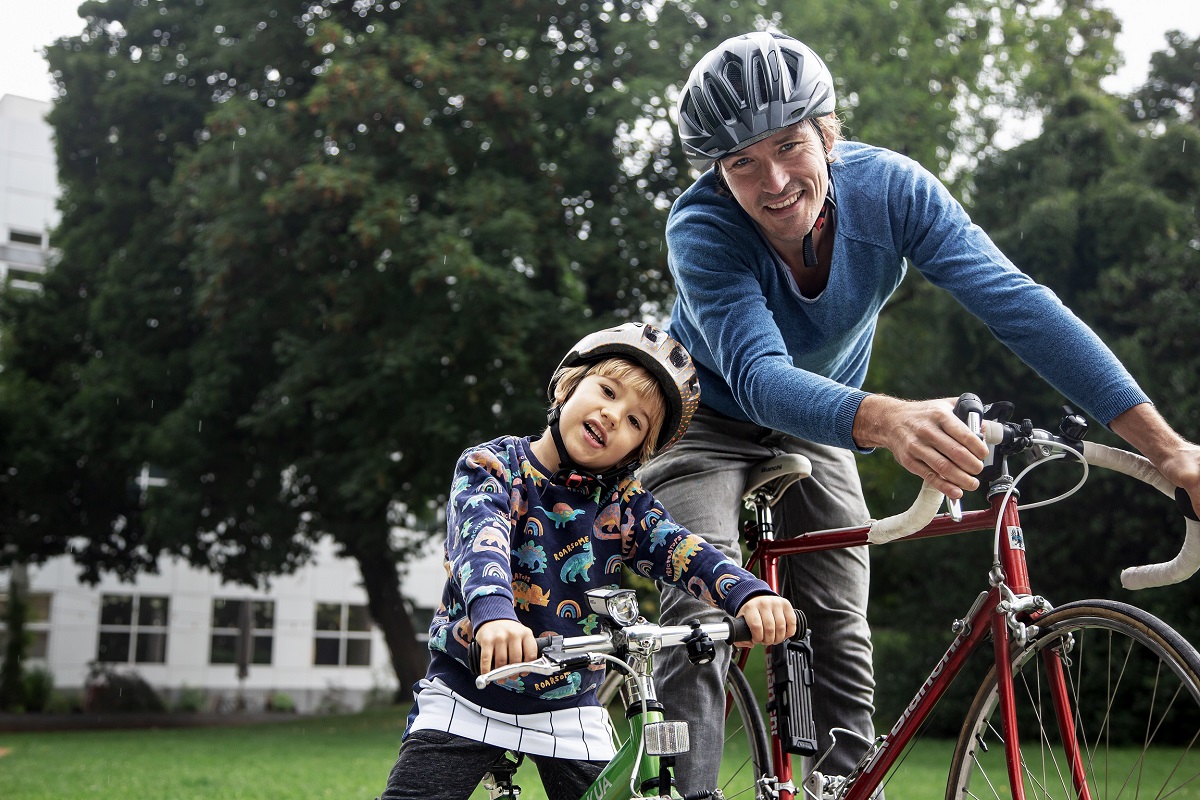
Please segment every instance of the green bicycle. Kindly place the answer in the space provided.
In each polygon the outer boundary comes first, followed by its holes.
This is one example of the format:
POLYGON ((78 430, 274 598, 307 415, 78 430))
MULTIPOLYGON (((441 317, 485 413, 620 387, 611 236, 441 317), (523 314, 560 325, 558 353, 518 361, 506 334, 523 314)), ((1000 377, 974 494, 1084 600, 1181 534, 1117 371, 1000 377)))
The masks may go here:
MULTIPOLYGON (((714 642, 745 642, 751 637, 742 619, 687 626, 661 626, 649 623, 639 615, 635 591, 624 589, 601 589, 588 592, 592 608, 601 621, 600 633, 576 637, 551 636, 537 640, 540 656, 534 661, 510 664, 479 676, 475 682, 479 688, 522 672, 549 675, 603 664, 613 668, 609 678, 619 680, 619 695, 630 726, 630 734, 621 744, 612 760, 583 795, 581 800, 628 800, 632 798, 679 798, 672 788, 673 757, 689 749, 687 722, 665 720, 651 680, 653 654, 665 647, 686 646, 693 663, 705 663, 713 658, 714 642)), ((512 780, 521 757, 506 757, 492 767, 482 784, 492 798, 519 798, 521 789, 512 780)), ((731 712, 759 731, 763 726, 762 717, 748 682, 736 671, 741 683, 730 684, 731 712)), ((768 754, 752 754, 758 764, 768 754)))

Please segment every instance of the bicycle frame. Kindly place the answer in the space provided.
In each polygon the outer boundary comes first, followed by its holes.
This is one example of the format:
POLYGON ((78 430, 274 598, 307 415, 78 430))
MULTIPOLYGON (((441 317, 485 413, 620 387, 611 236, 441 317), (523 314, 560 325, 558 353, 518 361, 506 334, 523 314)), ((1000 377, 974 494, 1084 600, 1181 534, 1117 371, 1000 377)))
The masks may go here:
MULTIPOLYGON (((643 749, 643 731, 646 724, 663 721, 662 711, 651 708, 644 711, 639 710, 630 718, 631 734, 622 744, 614 757, 584 794, 580 800, 624 800, 642 795, 630 795, 631 776, 634 786, 641 787, 658 779, 660 775, 660 758, 642 752, 640 761, 637 754, 643 749)), ((670 797, 679 797, 673 791, 670 797)))
MULTIPOLYGON (((877 740, 844 796, 845 800, 864 800, 871 797, 967 661, 968 657, 990 634, 997 671, 1009 779, 1013 800, 1025 800, 1025 791, 1019 756, 1013 681, 1009 665, 1014 637, 1023 645, 1026 623, 1050 607, 1040 598, 1031 596, 1022 532, 1017 511, 1017 501, 1002 478, 992 484, 989 509, 963 512, 957 520, 949 514, 938 515, 926 526, 906 539, 921 539, 980 530, 995 531, 999 521, 1002 533, 998 545, 999 563, 993 566, 990 589, 980 594, 964 618, 955 622, 955 638, 891 730, 877 740)), ((775 540, 771 525, 769 505, 756 503, 760 539, 746 566, 777 590, 779 560, 801 554, 868 544, 869 526, 812 532, 786 540, 775 540)), ((772 760, 781 800, 790 800, 804 793, 794 785, 791 758, 778 738, 779 725, 773 704, 769 704, 769 725, 772 760)), ((1062 732, 1073 731, 1073 714, 1057 653, 1051 653, 1050 676, 1054 710, 1062 732)), ((1064 743, 1079 797, 1089 797, 1082 764, 1072 735, 1064 743)), ((769 657, 767 661, 767 691, 773 694, 774 678, 769 657)))

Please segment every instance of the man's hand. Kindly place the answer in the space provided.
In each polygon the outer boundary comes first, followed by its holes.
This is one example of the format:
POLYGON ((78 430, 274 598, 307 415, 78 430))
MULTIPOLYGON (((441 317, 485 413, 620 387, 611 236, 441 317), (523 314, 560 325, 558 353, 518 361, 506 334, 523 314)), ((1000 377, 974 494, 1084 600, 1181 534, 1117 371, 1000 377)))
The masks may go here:
POLYGON ((860 447, 880 447, 890 450, 897 461, 906 469, 952 499, 960 499, 965 491, 977 489, 979 483, 975 477, 983 468, 983 459, 988 455, 988 448, 954 413, 955 400, 904 401, 874 393, 864 398, 858 409, 852 431, 853 438, 860 447))
POLYGON ((1200 511, 1200 447, 1182 437, 1164 420, 1152 404, 1142 403, 1129 409, 1112 420, 1109 427, 1149 459, 1165 478, 1175 486, 1184 488, 1191 499, 1194 510, 1200 511))
POLYGON ((537 659, 537 647, 534 635, 531 629, 513 620, 497 619, 484 623, 475 632, 475 640, 480 646, 480 670, 481 674, 506 665, 537 659))
POLYGON ((743 618, 748 625, 752 636, 752 643, 757 644, 772 645, 779 644, 796 633, 797 622, 795 613, 790 602, 780 596, 763 594, 753 597, 744 603, 738 611, 737 616, 743 618))

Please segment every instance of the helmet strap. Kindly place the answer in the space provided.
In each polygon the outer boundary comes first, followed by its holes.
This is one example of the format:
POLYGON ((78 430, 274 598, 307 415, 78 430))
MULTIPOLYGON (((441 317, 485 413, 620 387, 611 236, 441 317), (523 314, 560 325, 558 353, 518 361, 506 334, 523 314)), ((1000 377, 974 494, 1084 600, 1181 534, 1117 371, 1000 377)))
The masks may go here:
MULTIPOLYGON (((814 233, 822 231, 826 222, 828 213, 832 209, 836 209, 835 193, 831 166, 827 162, 828 187, 824 202, 812 229, 805 236, 802 243, 802 249, 805 268, 815 268, 818 264, 818 259, 815 251, 814 238, 814 233)), ((828 155, 822 130, 815 118, 810 118, 823 152, 828 155)))
POLYGON ((561 407, 555 404, 548 412, 549 430, 559 458, 559 467, 550 478, 552 483, 581 491, 587 494, 602 491, 615 484, 626 474, 636 468, 637 464, 636 460, 619 464, 605 472, 598 474, 588 470, 574 461, 569 454, 560 430, 561 407))

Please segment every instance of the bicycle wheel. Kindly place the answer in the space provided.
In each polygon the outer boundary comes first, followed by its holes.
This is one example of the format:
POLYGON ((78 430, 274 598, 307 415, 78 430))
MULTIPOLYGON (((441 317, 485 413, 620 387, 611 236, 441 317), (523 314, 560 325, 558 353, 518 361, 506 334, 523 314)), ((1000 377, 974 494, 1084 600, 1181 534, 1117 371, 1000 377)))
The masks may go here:
POLYGON ((736 663, 731 663, 726 681, 728 711, 725 726, 725 739, 720 776, 720 787, 725 799, 741 798, 745 800, 766 800, 769 796, 760 779, 771 773, 770 750, 765 726, 759 705, 748 680, 736 663))
MULTIPOLYGON (((1028 798, 1124 798, 1200 797, 1200 656, 1190 644, 1161 620, 1135 607, 1111 601, 1093 600, 1062 605, 1041 619, 1037 637, 1013 656, 1014 693, 1021 747, 1019 761, 1028 798), (1052 705, 1048 672, 1061 664, 1069 706, 1065 723, 1059 723, 1052 705), (1079 757, 1074 774, 1065 743, 1074 740, 1079 757)), ((1011 797, 1001 728, 995 668, 975 696, 955 749, 946 794, 947 799, 1011 797)))

